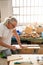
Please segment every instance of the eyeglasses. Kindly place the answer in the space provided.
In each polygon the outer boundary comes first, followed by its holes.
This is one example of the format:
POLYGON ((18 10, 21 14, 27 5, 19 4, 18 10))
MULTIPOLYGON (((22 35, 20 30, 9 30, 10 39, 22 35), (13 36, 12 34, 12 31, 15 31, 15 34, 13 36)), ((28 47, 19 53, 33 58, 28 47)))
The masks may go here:
POLYGON ((10 21, 10 23, 13 27, 14 28, 15 27, 10 21))

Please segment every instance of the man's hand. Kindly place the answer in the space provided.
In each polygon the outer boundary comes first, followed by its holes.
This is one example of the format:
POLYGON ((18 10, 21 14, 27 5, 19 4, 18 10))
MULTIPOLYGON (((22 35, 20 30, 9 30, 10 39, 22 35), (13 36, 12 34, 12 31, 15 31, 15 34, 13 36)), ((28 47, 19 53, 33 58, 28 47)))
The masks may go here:
POLYGON ((19 46, 23 49, 27 49, 27 46, 21 46, 23 45, 19 46))
POLYGON ((15 51, 17 48, 15 46, 11 46, 11 50, 15 51))

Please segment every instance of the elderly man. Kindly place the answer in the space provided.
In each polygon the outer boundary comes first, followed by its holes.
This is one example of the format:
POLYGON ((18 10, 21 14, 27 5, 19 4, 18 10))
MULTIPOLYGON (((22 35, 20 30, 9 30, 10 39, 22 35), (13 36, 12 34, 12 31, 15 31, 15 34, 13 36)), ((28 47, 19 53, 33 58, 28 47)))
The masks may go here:
POLYGON ((12 35, 16 37, 17 41, 21 48, 25 48, 21 45, 20 39, 17 33, 15 28, 17 24, 17 20, 16 19, 11 17, 12 18, 8 18, 5 20, 6 21, 1 24, 0 25, 0 53, 2 51, 7 52, 5 54, 9 55, 9 51, 11 55, 11 53, 9 49, 14 50, 18 49, 16 47, 11 45, 11 39, 12 35), (14 32, 13 30, 14 27, 14 32), (12 33, 13 31, 13 35, 12 33), (6 47, 6 48, 5 49, 5 47, 6 47))

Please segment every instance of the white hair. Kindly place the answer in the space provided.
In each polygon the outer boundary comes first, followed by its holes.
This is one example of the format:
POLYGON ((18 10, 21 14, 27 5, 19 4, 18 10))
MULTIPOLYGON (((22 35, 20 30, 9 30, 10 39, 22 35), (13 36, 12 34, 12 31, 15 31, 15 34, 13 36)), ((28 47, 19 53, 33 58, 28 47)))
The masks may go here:
POLYGON ((10 21, 10 18, 8 17, 6 18, 5 18, 4 22, 1 23, 5 25, 9 22, 7 21, 10 21))
POLYGON ((5 25, 9 23, 7 22, 11 22, 11 23, 15 21, 16 22, 17 22, 16 18, 12 17, 9 17, 5 18, 4 22, 1 22, 5 25))

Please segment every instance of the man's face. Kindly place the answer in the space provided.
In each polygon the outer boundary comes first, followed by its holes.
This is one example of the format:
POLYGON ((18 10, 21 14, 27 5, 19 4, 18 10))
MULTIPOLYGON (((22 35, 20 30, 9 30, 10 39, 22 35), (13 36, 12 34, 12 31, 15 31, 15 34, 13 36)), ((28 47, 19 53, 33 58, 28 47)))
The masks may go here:
POLYGON ((16 28, 15 27, 17 26, 17 22, 14 21, 14 22, 11 23, 10 21, 9 24, 10 22, 10 27, 9 25, 10 29, 16 28))

